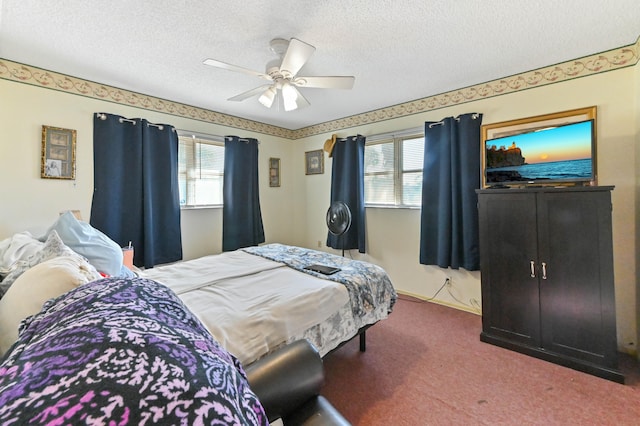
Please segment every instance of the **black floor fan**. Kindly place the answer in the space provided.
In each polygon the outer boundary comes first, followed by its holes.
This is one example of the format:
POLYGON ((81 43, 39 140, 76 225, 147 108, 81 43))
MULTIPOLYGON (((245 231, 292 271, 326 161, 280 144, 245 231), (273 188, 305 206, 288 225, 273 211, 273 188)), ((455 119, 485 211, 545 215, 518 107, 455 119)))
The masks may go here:
POLYGON ((350 227, 352 218, 350 210, 347 204, 341 201, 335 201, 331 203, 326 215, 326 221, 329 232, 338 237, 340 245, 342 246, 342 256, 344 257, 345 246, 344 235, 350 227))

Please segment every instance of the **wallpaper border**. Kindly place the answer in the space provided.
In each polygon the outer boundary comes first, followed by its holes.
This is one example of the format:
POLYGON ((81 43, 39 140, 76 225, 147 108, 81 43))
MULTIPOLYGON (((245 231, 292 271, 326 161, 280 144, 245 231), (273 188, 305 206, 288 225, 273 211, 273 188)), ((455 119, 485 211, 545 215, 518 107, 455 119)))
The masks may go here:
POLYGON ((456 105, 588 76, 636 65, 640 59, 640 38, 633 44, 530 71, 427 97, 295 130, 291 130, 202 108, 192 106, 89 81, 0 58, 0 78, 87 97, 230 127, 290 139, 297 139, 344 129, 402 117, 456 105))
POLYGON ((470 102, 575 79, 624 68, 636 65, 640 60, 640 36, 635 43, 630 45, 541 68, 475 85, 387 107, 296 130, 298 138, 310 136, 402 117, 470 102))
POLYGON ((291 139, 295 139, 294 131, 287 129, 206 109, 143 94, 74 77, 28 65, 0 58, 0 79, 9 80, 105 101, 202 121, 255 132, 291 139))

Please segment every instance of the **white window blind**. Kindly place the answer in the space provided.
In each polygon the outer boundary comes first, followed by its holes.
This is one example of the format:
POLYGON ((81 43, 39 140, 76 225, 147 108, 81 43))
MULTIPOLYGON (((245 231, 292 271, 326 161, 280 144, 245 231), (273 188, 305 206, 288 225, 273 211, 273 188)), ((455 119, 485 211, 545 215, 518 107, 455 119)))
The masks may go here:
POLYGON ((422 173, 424 157, 424 137, 405 139, 401 140, 402 150, 402 171, 401 175, 402 179, 402 204, 412 206, 420 206, 422 198, 422 173))
POLYGON ((391 135, 368 138, 365 148, 365 174, 364 178, 365 190, 365 204, 370 205, 403 206, 421 206, 422 173, 424 150, 424 137, 413 130, 405 132, 401 135, 391 135))
POLYGON ((365 204, 376 204, 393 205, 396 203, 395 186, 395 152, 394 141, 371 144, 365 146, 365 173, 364 180, 365 204))
POLYGON ((181 207, 200 207, 221 206, 223 202, 222 192, 223 188, 224 166, 224 143, 222 138, 212 136, 184 134, 179 133, 179 179, 180 201, 181 207))

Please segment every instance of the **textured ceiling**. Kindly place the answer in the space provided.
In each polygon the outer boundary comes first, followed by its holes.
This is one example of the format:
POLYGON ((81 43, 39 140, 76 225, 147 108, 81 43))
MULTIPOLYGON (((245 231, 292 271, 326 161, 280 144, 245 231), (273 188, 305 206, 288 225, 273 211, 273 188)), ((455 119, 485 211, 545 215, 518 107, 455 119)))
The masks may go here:
POLYGON ((37 0, 0 0, 0 57, 91 81, 290 129, 297 129, 441 93, 635 43, 640 33, 640 8, 637 0, 531 0, 527 1, 481 0, 432 1, 428 0, 286 0, 274 1, 138 0, 122 1, 60 0, 53 2, 37 0), (291 112, 263 107, 253 98, 237 103, 226 99, 265 83, 256 77, 206 66, 201 63, 207 57, 263 72, 267 61, 276 58, 269 48, 269 41, 277 37, 289 39, 295 37, 316 47, 316 51, 299 74, 304 75, 355 75, 356 81, 353 90, 300 89, 312 106, 291 112))

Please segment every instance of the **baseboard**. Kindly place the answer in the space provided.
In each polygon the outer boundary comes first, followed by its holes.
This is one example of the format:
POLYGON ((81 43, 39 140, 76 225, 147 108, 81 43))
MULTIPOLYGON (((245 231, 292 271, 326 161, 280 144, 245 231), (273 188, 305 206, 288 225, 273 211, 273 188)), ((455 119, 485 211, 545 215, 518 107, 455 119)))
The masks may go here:
POLYGON ((418 299, 424 301, 445 306, 470 313, 481 316, 481 312, 478 311, 471 307, 467 306, 444 301, 436 299, 429 299, 424 296, 400 290, 395 290, 398 294, 407 296, 418 299))

